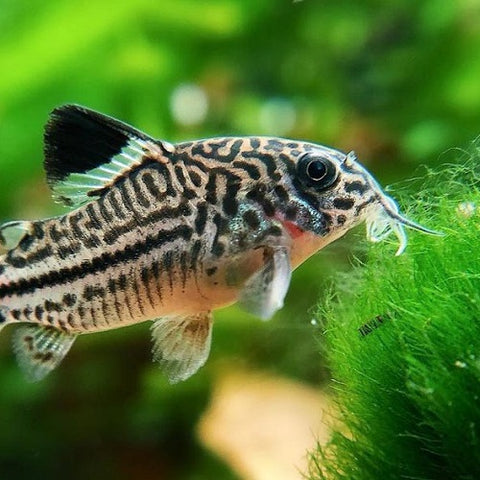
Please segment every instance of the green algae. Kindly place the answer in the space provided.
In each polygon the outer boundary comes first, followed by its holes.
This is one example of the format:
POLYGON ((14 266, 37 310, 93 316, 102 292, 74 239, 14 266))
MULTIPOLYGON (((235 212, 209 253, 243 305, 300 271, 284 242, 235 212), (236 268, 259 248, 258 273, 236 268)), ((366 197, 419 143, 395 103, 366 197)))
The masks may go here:
POLYGON ((470 154, 462 153, 456 164, 443 166, 393 192, 403 206, 409 205, 407 216, 444 233, 441 238, 410 232, 407 250, 401 257, 394 257, 394 244, 385 243, 370 246, 351 273, 338 279, 336 292, 323 301, 320 314, 325 320, 322 338, 332 371, 332 387, 339 411, 340 427, 335 428, 329 444, 312 453, 310 477, 316 479, 480 479, 480 160, 478 145, 474 145, 470 154))

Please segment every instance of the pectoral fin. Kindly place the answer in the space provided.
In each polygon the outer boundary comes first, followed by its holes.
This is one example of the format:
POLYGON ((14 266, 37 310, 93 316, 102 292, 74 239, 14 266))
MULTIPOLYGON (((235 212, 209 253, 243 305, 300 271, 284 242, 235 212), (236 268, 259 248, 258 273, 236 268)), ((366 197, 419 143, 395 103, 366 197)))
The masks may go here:
POLYGON ((198 369, 204 365, 208 357, 210 350, 212 331, 212 317, 210 312, 189 316, 175 316, 162 318, 155 321, 152 327, 152 335, 154 343, 153 350, 154 360, 159 362, 161 367, 171 383, 176 383, 187 379, 195 373, 198 369))
POLYGON ((18 326, 13 335, 13 349, 20 367, 24 372, 30 381, 37 381, 42 379, 59 364, 68 352, 76 337, 75 335, 64 333, 52 327, 47 327, 39 325, 18 326))
POLYGON ((267 248, 264 253, 265 257, 265 261, 264 266, 246 281, 240 294, 238 302, 240 307, 252 314, 256 315, 265 320, 271 318, 276 311, 282 308, 284 299, 290 283, 291 275, 291 266, 288 251, 284 248, 267 248))

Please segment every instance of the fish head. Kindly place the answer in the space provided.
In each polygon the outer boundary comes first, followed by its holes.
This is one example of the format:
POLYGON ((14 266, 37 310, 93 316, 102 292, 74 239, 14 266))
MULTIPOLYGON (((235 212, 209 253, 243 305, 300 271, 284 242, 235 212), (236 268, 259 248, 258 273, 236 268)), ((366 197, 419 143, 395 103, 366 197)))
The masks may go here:
MULTIPOLYGON (((386 194, 372 175, 357 159, 353 151, 347 154, 337 150, 317 145, 308 144, 304 152, 300 153, 292 160, 293 164, 290 169, 290 184, 295 193, 297 205, 302 207, 296 209, 294 223, 300 230, 312 233, 323 239, 323 245, 331 242, 362 222, 366 222, 367 237, 369 241, 378 242, 384 239, 392 233, 397 236, 399 243, 396 255, 402 254, 407 245, 405 226, 428 234, 437 235, 442 234, 429 229, 407 218, 400 213, 398 205, 393 198, 386 194)), ((289 222, 288 208, 283 221, 289 222)))

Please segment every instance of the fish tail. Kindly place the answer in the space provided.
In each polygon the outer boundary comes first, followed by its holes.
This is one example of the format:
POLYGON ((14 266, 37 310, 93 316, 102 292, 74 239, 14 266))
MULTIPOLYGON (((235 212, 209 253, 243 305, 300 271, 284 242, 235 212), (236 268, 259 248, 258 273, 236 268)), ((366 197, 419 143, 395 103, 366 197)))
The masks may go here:
MULTIPOLYGON (((10 314, 10 309, 5 303, 6 298, 0 293, 0 327, 0 331, 6 325, 11 322, 9 320, 10 314)), ((8 280, 5 274, 1 273, 0 276, 0 292, 4 287, 8 286, 8 280)), ((2 272, 6 269, 4 267, 3 262, 0 261, 0 272, 2 272)))
POLYGON ((9 310, 8 307, 4 306, 5 305, 0 304, 0 331, 1 331, 3 327, 7 325, 9 323, 8 318, 9 314, 9 310))
POLYGON ((29 221, 11 221, 0 225, 0 315, 0 330, 7 324, 19 319, 15 316, 12 316, 11 308, 10 306, 12 293, 10 288, 12 283, 11 276, 7 272, 13 273, 6 259, 9 252, 16 248, 22 239, 24 239, 27 235, 31 235, 33 230, 33 222, 29 221))

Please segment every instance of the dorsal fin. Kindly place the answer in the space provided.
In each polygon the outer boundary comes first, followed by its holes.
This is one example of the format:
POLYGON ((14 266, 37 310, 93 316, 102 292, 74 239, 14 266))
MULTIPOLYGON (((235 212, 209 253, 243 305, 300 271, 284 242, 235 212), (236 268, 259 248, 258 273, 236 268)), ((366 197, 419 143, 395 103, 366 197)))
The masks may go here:
POLYGON ((85 203, 103 192, 127 171, 139 165, 147 159, 151 159, 166 163, 169 155, 174 152, 174 146, 166 142, 155 140, 142 132, 122 122, 92 110, 76 105, 66 105, 53 110, 45 129, 44 140, 45 168, 48 182, 51 187, 55 197, 70 206, 77 206, 85 203))

